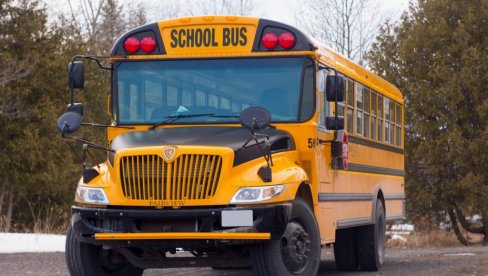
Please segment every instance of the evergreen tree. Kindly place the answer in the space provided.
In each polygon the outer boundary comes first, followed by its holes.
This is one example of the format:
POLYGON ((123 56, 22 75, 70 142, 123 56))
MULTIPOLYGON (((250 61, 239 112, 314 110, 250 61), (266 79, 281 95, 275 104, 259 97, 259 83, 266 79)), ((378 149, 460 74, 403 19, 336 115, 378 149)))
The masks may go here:
POLYGON ((62 29, 48 28, 46 10, 36 1, 15 1, 7 0, 0 3, 0 43, 2 59, 3 68, 13 68, 23 64, 27 66, 7 82, 4 82, 0 87, 1 98, 4 103, 14 103, 14 108, 7 108, 7 112, 3 112, 5 105, 0 112, 0 147, 3 158, 0 158, 0 182, 2 186, 0 198, 6 199, 0 202, 1 215, 5 218, 4 227, 7 231, 25 227, 36 227, 36 230, 42 230, 64 222, 65 217, 54 215, 66 212, 67 202, 72 200, 74 184, 78 177, 74 173, 71 157, 54 127, 56 119, 65 107, 67 97, 66 80, 66 65, 67 53, 63 51, 71 42, 65 39, 66 35, 62 29), (40 223, 49 220, 49 225, 40 223))
POLYGON ((408 13, 404 14, 399 25, 385 24, 367 56, 372 69, 398 86, 404 92, 406 116, 406 178, 407 200, 416 204, 410 204, 410 210, 417 214, 429 213, 437 215, 444 209, 449 215, 454 230, 462 243, 468 244, 469 240, 462 235, 459 226, 470 232, 484 234, 484 243, 488 242, 488 171, 485 166, 488 162, 488 36, 488 26, 486 22, 488 15, 488 1, 435 0, 437 1, 419 1, 417 5, 411 5, 408 13), (469 214, 481 214, 483 218, 481 222, 472 224, 464 218, 469 214))

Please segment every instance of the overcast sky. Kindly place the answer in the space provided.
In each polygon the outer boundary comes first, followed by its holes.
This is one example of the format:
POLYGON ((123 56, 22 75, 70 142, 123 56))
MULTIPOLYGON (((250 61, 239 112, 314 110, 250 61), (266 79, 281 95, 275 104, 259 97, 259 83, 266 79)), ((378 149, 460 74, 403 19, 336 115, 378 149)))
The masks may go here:
MULTIPOLYGON (((252 16, 273 20, 295 26, 302 29, 296 17, 296 12, 303 7, 307 0, 255 0, 255 4, 252 16)), ((370 10, 373 21, 382 22, 388 18, 392 21, 398 20, 403 12, 408 9, 409 0, 369 0, 369 6, 366 10, 370 10)), ((141 4, 148 7, 147 11, 148 23, 158 21, 164 13, 164 6, 160 3, 172 3, 167 1, 147 0, 122 0, 119 2, 129 5, 134 5, 141 4)), ((50 17, 49 21, 56 21, 60 13, 69 14, 69 9, 68 0, 43 0, 47 5, 50 17)), ((79 5, 80 0, 70 0, 75 7, 79 5)), ((188 3, 186 0, 177 3, 188 3)), ((180 0, 171 0, 176 2, 180 0)), ((184 7, 179 7, 184 10, 184 7)))
MULTIPOLYGON (((295 14, 296 10, 306 2, 306 0, 255 0, 255 6, 253 16, 269 19, 293 25, 297 25, 295 14)), ((369 0, 371 7, 375 14, 371 16, 389 17, 393 20, 397 20, 400 16, 408 7, 409 0, 369 0)), ((50 20, 56 20, 57 14, 69 12, 68 0, 44 0, 48 7, 51 16, 50 20)), ((160 1, 152 0, 125 0, 121 3, 127 2, 128 6, 134 3, 142 3, 150 7, 148 11, 148 18, 151 22, 159 20, 157 7, 159 6, 160 1)), ((72 1, 75 5, 79 1, 73 0, 72 1)))
MULTIPOLYGON (((256 0, 256 13, 260 16, 264 18, 287 23, 292 25, 296 25, 295 15, 294 15, 297 6, 301 6, 307 0, 256 0)), ((409 0, 370 0, 372 7, 381 9, 381 13, 386 15, 393 20, 399 19, 402 12, 406 10, 408 7, 409 0)), ((371 16, 378 16, 377 13, 371 16)))

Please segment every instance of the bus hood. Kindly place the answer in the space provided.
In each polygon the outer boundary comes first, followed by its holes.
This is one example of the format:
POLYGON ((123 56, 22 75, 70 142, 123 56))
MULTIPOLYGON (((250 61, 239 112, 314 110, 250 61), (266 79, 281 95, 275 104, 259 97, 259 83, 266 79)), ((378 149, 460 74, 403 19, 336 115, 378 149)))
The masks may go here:
MULTIPOLYGON (((138 131, 123 134, 115 138, 112 142, 110 148, 116 151, 126 148, 144 147, 153 146, 166 146, 170 145, 179 146, 189 145, 196 146, 205 146, 228 147, 235 151, 235 156, 233 164, 235 166, 263 156, 260 151, 255 142, 251 141, 243 149, 243 145, 253 137, 250 131, 242 127, 205 126, 199 127, 192 126, 193 127, 162 128, 154 130, 138 131)), ((287 132, 283 130, 273 129, 269 128, 262 131, 261 133, 268 136, 271 144, 271 152, 277 152, 286 151, 295 149, 295 144, 292 136, 287 132)), ((114 153, 110 153, 109 158, 110 163, 113 164, 114 153)), ((260 143, 265 141, 264 136, 257 139, 260 143)))

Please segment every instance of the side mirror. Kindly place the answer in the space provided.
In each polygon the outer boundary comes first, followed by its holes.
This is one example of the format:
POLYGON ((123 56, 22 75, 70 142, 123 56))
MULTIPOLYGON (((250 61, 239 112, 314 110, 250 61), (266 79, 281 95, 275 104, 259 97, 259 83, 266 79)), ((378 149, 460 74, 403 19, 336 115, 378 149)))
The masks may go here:
POLYGON ((76 61, 74 62, 70 62, 68 65, 69 86, 70 89, 83 89, 84 87, 84 63, 81 61, 76 61))
POLYGON ((81 117, 83 117, 83 112, 84 108, 82 103, 74 103, 72 104, 68 104, 67 107, 67 111, 70 112, 74 112, 80 114, 81 117))
POLYGON ((251 107, 244 110, 240 113, 240 122, 242 126, 250 130, 254 131, 263 129, 268 127, 271 121, 271 116, 269 112, 265 109, 260 107, 251 107))
POLYGON ((340 102, 344 101, 345 88, 344 84, 344 80, 342 76, 334 75, 328 75, 326 79, 326 95, 327 101, 336 102, 334 101, 340 102))
POLYGON ((343 130, 344 128, 344 117, 340 116, 341 117, 337 116, 338 117, 332 116, 334 117, 326 117, 326 128, 330 130, 343 130))
POLYGON ((63 135, 70 134, 75 132, 81 127, 82 119, 81 115, 78 113, 70 111, 69 111, 65 113, 58 119, 57 124, 57 128, 59 132, 63 135))

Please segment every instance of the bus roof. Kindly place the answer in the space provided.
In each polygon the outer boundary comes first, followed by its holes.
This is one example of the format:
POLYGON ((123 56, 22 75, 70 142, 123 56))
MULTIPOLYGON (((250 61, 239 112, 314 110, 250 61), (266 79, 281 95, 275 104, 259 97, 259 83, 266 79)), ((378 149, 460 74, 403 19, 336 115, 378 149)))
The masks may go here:
POLYGON ((319 56, 319 60, 332 67, 349 77, 381 93, 398 102, 403 103, 403 96, 401 92, 397 87, 376 74, 368 70, 355 62, 336 52, 318 41, 314 41, 314 42, 318 49, 319 56))

